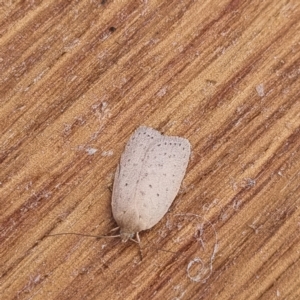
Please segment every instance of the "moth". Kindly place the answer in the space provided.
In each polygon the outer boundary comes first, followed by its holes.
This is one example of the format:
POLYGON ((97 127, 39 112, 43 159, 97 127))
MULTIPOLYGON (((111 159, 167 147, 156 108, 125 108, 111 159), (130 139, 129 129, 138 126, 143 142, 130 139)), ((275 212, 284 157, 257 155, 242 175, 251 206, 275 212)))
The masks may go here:
POLYGON ((121 239, 124 243, 129 240, 134 240, 135 235, 137 242, 140 242, 139 233, 141 231, 149 229, 158 223, 163 217, 169 209, 177 194, 186 171, 189 160, 191 149, 190 143, 187 139, 175 136, 167 136, 163 135, 158 131, 149 127, 141 126, 135 130, 126 145, 115 173, 112 196, 112 212, 115 220, 119 226, 121 239))

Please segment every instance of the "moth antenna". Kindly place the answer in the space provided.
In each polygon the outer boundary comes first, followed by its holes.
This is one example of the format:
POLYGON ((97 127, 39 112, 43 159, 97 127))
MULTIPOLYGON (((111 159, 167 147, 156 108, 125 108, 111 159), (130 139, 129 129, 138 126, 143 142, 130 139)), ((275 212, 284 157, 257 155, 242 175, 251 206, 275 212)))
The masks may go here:
POLYGON ((88 237, 99 238, 111 238, 120 237, 120 235, 107 236, 103 235, 91 235, 87 234, 77 233, 67 232, 69 233, 62 233, 50 234, 46 236, 52 236, 69 235, 76 235, 88 237))

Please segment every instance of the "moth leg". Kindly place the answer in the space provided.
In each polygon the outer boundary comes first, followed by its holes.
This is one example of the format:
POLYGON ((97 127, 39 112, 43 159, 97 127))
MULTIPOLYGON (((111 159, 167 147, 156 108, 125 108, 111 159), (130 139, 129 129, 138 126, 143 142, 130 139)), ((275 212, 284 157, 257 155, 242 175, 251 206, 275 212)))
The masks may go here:
POLYGON ((136 238, 138 243, 140 244, 141 240, 140 242, 139 232, 136 232, 136 238))
POLYGON ((129 239, 134 242, 139 244, 139 246, 141 241, 140 240, 139 234, 140 233, 136 232, 136 239, 132 238, 129 239))
POLYGON ((136 232, 136 240, 133 240, 137 243, 138 243, 139 248, 139 252, 141 261, 143 260, 143 255, 141 245, 141 241, 139 236, 139 232, 136 232))
POLYGON ((130 240, 138 244, 140 244, 139 241, 132 238, 130 238, 130 240))
POLYGON ((142 262, 143 258, 143 255, 141 245, 141 241, 139 235, 139 233, 137 232, 134 234, 136 235, 136 239, 132 238, 130 238, 130 240, 138 244, 139 248, 139 254, 142 262))
POLYGON ((118 230, 120 228, 118 227, 111 229, 110 232, 113 232, 118 230))

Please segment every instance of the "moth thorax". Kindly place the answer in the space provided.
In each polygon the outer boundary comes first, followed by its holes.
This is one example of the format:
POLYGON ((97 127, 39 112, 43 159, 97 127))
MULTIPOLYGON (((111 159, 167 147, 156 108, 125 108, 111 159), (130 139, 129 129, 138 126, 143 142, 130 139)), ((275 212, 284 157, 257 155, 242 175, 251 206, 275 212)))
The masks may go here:
POLYGON ((134 232, 124 232, 121 228, 120 233, 120 235, 122 242, 127 242, 128 240, 133 238, 135 234, 134 232))

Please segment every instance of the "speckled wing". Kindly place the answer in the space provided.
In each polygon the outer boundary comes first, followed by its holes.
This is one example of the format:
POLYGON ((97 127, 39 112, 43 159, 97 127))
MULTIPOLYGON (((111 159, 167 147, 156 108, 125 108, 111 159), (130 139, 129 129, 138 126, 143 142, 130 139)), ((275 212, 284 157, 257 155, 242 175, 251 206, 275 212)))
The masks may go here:
POLYGON ((149 229, 150 228, 160 221, 160 220, 165 214, 174 200, 177 194, 186 171, 190 155, 190 144, 188 140, 180 137, 162 136, 155 140, 149 145, 147 150, 143 159, 143 165, 138 177, 139 181, 136 188, 134 197, 136 209, 141 226, 141 230, 149 229))
POLYGON ((145 155, 149 149, 150 145, 161 138, 161 133, 149 127, 141 126, 133 133, 126 145, 115 174, 112 197, 112 209, 113 215, 120 228, 127 228, 136 232, 141 231, 138 216, 138 208, 136 204, 135 194, 136 194, 140 175, 144 166, 145 155))

